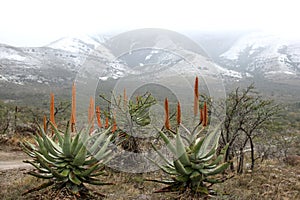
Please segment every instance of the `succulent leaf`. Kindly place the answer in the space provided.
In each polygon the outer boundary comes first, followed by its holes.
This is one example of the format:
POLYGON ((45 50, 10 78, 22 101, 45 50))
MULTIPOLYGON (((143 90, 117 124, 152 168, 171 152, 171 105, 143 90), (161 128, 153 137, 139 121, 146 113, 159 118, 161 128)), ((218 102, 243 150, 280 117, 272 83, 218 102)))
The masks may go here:
POLYGON ((178 132, 176 136, 176 151, 177 155, 176 155, 179 159, 182 164, 186 166, 190 166, 191 164, 191 163, 188 157, 185 146, 183 142, 179 132, 178 132))

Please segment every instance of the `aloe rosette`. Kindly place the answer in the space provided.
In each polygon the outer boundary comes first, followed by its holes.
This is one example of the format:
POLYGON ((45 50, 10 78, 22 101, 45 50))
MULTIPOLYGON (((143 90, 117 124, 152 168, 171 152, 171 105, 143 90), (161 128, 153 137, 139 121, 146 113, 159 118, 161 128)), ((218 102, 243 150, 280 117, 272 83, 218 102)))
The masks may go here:
MULTIPOLYGON (((154 164, 158 166, 161 170, 169 175, 169 180, 150 180, 153 181, 163 183, 168 185, 168 186, 156 192, 182 191, 182 192, 190 190, 194 194, 203 194, 207 195, 211 193, 210 189, 213 184, 224 182, 227 178, 221 175, 228 167, 230 163, 224 161, 223 157, 227 150, 228 146, 227 144, 217 155, 217 150, 219 146, 220 130, 220 125, 211 132, 204 134, 202 132, 208 124, 208 114, 206 102, 204 102, 204 107, 200 109, 200 120, 192 132, 181 123, 181 111, 180 104, 178 101, 177 110, 177 126, 175 131, 170 128, 168 101, 166 98, 165 103, 165 125, 163 129, 156 129, 169 150, 172 154, 171 158, 161 152, 154 144, 153 147, 161 159, 158 161, 157 159, 149 158, 154 164)), ((194 115, 194 120, 198 112, 199 108, 198 79, 196 78, 195 82, 194 115)))
POLYGON ((42 179, 50 179, 51 183, 55 183, 57 186, 62 187, 66 186, 74 191, 76 191, 85 183, 97 185, 103 185, 111 183, 105 183, 98 179, 96 177, 104 173, 103 168, 106 163, 111 159, 111 151, 108 147, 112 135, 108 136, 110 130, 108 129, 103 132, 97 133, 95 130, 93 135, 90 134, 90 129, 83 130, 77 133, 71 138, 70 126, 67 126, 66 131, 62 134, 53 124, 51 128, 55 131, 53 137, 48 136, 42 128, 40 128, 40 134, 34 137, 35 144, 26 141, 23 145, 23 150, 34 160, 27 160, 23 162, 29 163, 35 167, 35 171, 30 171, 29 174, 42 179))

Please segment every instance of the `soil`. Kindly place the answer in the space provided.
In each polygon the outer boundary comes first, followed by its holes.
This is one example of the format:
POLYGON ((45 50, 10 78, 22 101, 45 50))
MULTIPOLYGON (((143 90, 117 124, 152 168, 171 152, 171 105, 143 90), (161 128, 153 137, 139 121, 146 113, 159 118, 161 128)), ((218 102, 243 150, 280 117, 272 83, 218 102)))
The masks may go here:
POLYGON ((29 158, 26 154, 21 151, 18 147, 2 146, 0 148, 0 172, 6 170, 15 169, 19 168, 20 169, 24 169, 31 168, 30 164, 24 163, 23 164, 23 160, 25 160, 29 158))

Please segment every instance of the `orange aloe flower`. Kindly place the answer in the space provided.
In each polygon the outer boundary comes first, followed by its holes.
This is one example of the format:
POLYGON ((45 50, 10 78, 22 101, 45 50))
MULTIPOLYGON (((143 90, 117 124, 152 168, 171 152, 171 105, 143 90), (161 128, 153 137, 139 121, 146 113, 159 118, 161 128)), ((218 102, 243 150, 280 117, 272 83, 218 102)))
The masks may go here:
POLYGON ((99 128, 102 128, 101 117, 101 113, 100 106, 98 106, 96 107, 96 111, 97 123, 99 128))
POLYGON ((47 119, 46 115, 44 115, 43 120, 44 131, 46 134, 47 130, 47 119))
POLYGON ((199 98, 198 83, 198 77, 195 78, 194 93, 194 116, 196 117, 198 113, 199 105, 199 98))
MULTIPOLYGON (((54 94, 52 93, 50 93, 50 121, 56 128, 57 126, 55 122, 55 117, 54 113, 55 115, 54 111, 55 113, 54 100, 54 94)), ((54 135, 54 131, 52 128, 52 136, 54 135)))
POLYGON ((75 83, 73 83, 72 90, 72 98, 71 113, 71 121, 70 119, 71 125, 71 131, 73 132, 75 131, 76 117, 76 88, 75 83))
POLYGON ((203 114, 204 116, 203 109, 200 108, 200 112, 199 110, 200 114, 200 124, 203 124, 204 121, 203 120, 204 117, 203 114))
POLYGON ((116 120, 114 118, 113 125, 111 132, 114 133, 117 129, 117 127, 116 120))
POLYGON ((176 117, 177 121, 178 126, 181 122, 181 111, 180 102, 178 102, 177 107, 177 119, 176 117))
POLYGON ((55 112, 54 101, 54 94, 52 93, 50 93, 50 122, 55 126, 56 126, 55 119, 55 115, 54 117, 55 112))
POLYGON ((92 125, 91 126, 90 132, 92 132, 94 128, 94 101, 92 97, 90 97, 90 102, 88 112, 88 123, 92 125))
POLYGON ((169 111, 168 100, 166 97, 165 102, 165 128, 168 130, 170 130, 170 126, 169 115, 169 111))

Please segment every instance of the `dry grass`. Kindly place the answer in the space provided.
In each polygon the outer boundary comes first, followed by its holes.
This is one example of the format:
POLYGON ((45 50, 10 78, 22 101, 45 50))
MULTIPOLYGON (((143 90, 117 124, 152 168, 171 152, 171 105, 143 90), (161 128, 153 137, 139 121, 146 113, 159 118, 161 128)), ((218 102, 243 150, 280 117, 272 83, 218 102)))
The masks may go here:
POLYGON ((35 178, 25 175, 26 170, 18 169, 14 170, 10 170, 0 172, 0 199, 10 200, 14 200, 25 199, 27 198, 22 197, 22 193, 27 190, 33 187, 35 187, 38 181, 35 178))
MULTIPOLYGON (((231 179, 219 185, 214 185, 214 189, 218 191, 219 195, 216 199, 283 199, 281 200, 290 199, 300 199, 300 165, 291 166, 276 160, 268 160, 262 163, 258 163, 253 173, 247 173, 240 175, 236 175, 231 179)), ((141 174, 132 174, 108 170, 108 175, 102 177, 104 182, 112 182, 116 185, 104 186, 87 186, 94 193, 105 194, 107 200, 138 199, 175 199, 179 195, 167 193, 159 194, 153 192, 165 186, 164 185, 152 182, 144 181, 144 179, 161 179, 166 175, 158 171, 141 174)), ((16 169, 18 170, 12 170, 0 171, 0 199, 10 200, 39 199, 50 200, 62 199, 62 195, 55 195, 51 189, 46 189, 23 196, 21 195, 26 191, 42 184, 42 181, 25 174, 28 170, 16 169)), ((24 154, 16 149, 16 145, 0 145, 0 161, 11 160, 24 158, 24 154)), ((72 199, 63 195, 65 199, 72 199)))
POLYGON ((300 199, 300 166, 289 166, 283 163, 276 161, 269 160, 257 167, 253 173, 247 173, 240 175, 236 175, 235 177, 220 185, 216 188, 222 193, 230 194, 222 199, 284 199, 300 199))
MULTIPOLYGON (((275 161, 267 161, 256 168, 255 172, 238 175, 224 183, 219 185, 215 185, 214 188, 219 192, 219 196, 215 199, 284 199, 300 199, 300 171, 299 166, 288 166, 282 163, 275 161)), ((108 186, 86 186, 95 193, 105 194, 107 199, 119 200, 126 199, 174 199, 179 196, 176 194, 160 194, 152 193, 165 185, 144 181, 144 179, 160 179, 165 175, 159 172, 155 172, 142 174, 130 174, 121 172, 109 171, 107 176, 102 177, 105 182, 112 182, 116 185, 108 186)), ((23 196, 22 193, 29 189, 36 187, 42 183, 41 181, 28 175, 25 175, 26 170, 8 170, 10 171, 0 172, 0 179, 2 180, 0 183, 0 199, 42 199, 46 200, 51 199, 61 199, 61 195, 55 195, 58 198, 53 198, 53 191, 51 194, 51 189, 46 189, 23 196)), ((72 198, 63 197, 67 200, 72 198)))

